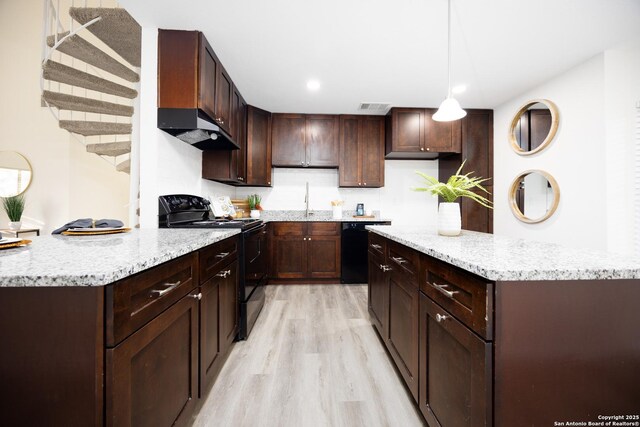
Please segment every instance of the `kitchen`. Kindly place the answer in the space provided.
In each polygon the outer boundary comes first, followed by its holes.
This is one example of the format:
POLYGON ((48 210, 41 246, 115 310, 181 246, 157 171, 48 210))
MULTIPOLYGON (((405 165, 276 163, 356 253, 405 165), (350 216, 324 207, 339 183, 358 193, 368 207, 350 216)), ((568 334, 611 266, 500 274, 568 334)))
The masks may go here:
MULTIPOLYGON (((48 170, 35 152, 44 141, 25 142, 25 150, 7 140, 2 147, 24 153, 33 165, 34 182, 27 192, 27 215, 44 234, 77 217, 120 218, 132 229, 139 221, 141 244, 160 245, 147 235, 158 227, 158 197, 171 194, 218 195, 242 200, 252 193, 262 195, 262 219, 272 228, 277 211, 305 211, 306 182, 310 185, 308 201, 314 217, 330 216, 331 200, 343 200, 346 219, 354 215, 358 202, 395 226, 436 230, 438 217, 438 199, 410 190, 423 185, 415 170, 446 180, 442 171, 446 160, 394 159, 385 152, 383 185, 365 189, 341 185, 345 168, 283 167, 271 161, 271 182, 263 187, 232 186, 202 178, 205 153, 158 129, 159 28, 201 30, 249 105, 274 113, 357 116, 360 103, 387 102, 393 107, 438 108, 447 91, 447 1, 429 7, 408 2, 393 12, 395 18, 412 16, 411 25, 397 25, 396 37, 413 40, 407 49, 414 53, 408 63, 406 51, 397 48, 398 39, 385 34, 371 50, 385 53, 385 61, 366 48, 372 36, 353 35, 353 21, 364 28, 385 21, 382 6, 372 5, 370 14, 348 9, 337 16, 328 6, 309 21, 303 8, 289 4, 290 19, 273 17, 281 26, 263 18, 274 11, 260 4, 250 13, 238 6, 210 5, 209 13, 227 16, 214 29, 208 26, 206 17, 165 4, 151 11, 135 1, 120 2, 142 26, 142 55, 136 117, 138 145, 132 144, 131 180, 82 180, 82 169, 72 161, 78 154, 56 154, 62 166, 58 172, 48 170), (336 19, 336 38, 361 43, 358 65, 347 66, 349 56, 331 36, 317 29, 336 19), (65 213, 47 213, 46 179, 60 183, 59 202, 65 213), (309 92, 305 85, 311 77, 321 81, 317 92, 309 92), (256 30, 250 37, 238 35, 238 23, 256 30), (425 44, 427 20, 438 43, 425 44), (90 187, 95 181, 103 192, 111 197, 96 197, 90 187), (344 64, 343 69, 329 78, 336 63, 344 64), (127 203, 106 203, 109 198, 127 203), (287 36, 297 31, 299 38, 287 36)), ((493 111, 488 150, 494 159, 483 169, 472 168, 476 175, 492 178, 494 210, 479 209, 497 237, 516 238, 637 256, 634 211, 633 119, 640 94, 634 72, 638 70, 637 5, 621 1, 616 12, 596 1, 583 6, 590 14, 568 9, 549 14, 550 3, 538 10, 519 4, 531 17, 531 28, 548 18, 552 29, 529 47, 540 62, 525 61, 517 73, 496 72, 512 67, 513 46, 503 34, 519 34, 522 22, 503 21, 497 11, 510 8, 504 3, 493 5, 492 13, 478 15, 480 6, 453 0, 453 84, 468 83, 467 92, 454 95, 470 116, 477 110, 493 111), (513 117, 522 105, 533 99, 550 99, 559 109, 559 126, 550 144, 538 154, 522 157, 513 150, 507 137, 513 117), (549 172, 557 180, 559 201, 555 213, 541 223, 520 222, 510 207, 510 187, 516 176, 532 168, 549 172), (492 23, 490 31, 473 25, 471 17, 477 15, 492 23), (549 48, 561 37, 569 45, 549 48), (602 28, 589 38, 584 28, 602 28), (571 31, 575 38, 588 38, 580 42, 566 36, 571 31)), ((305 408, 319 424, 357 424, 360 416, 370 424, 436 425, 423 414, 410 385, 379 330, 371 327, 366 287, 339 286, 336 275, 327 278, 328 284, 266 285, 266 303, 254 326, 257 339, 228 344, 226 360, 209 381, 208 399, 197 398, 196 424, 247 424, 258 418, 271 425, 305 423, 295 408, 305 408), (348 369, 345 361, 323 361, 327 347, 339 350, 358 366, 359 356, 380 362, 384 388, 366 371, 348 369), (289 360, 292 372, 284 384, 274 384, 268 374, 286 372, 287 358, 283 353, 272 360, 270 351, 303 348, 313 348, 302 366, 299 359, 289 360), (272 412, 265 408, 277 402, 267 400, 252 407, 240 405, 242 391, 254 387, 288 400, 272 412), (258 345, 249 371, 266 376, 245 377, 242 363, 249 345, 258 345), (298 300, 306 295, 343 314, 333 319, 308 300, 298 300), (318 324, 302 322, 300 342, 294 324, 311 313, 318 316, 318 324), (324 390, 314 404, 306 403, 302 393, 309 389, 324 390), (345 336, 342 328, 351 325, 358 331, 345 336), (327 343, 327 330, 341 344, 327 343), (228 409, 215 404, 222 395, 228 409), (334 407, 331 390, 342 404, 334 407), (330 364, 330 379, 321 375, 330 364), (346 389, 337 388, 341 378, 346 389)), ((421 266, 425 256, 436 256, 420 243, 403 236, 408 245, 421 266)), ((493 342, 487 331, 500 325, 496 323, 483 330, 472 324, 462 325, 486 343, 493 342)), ((456 266, 501 286, 508 277, 456 266)), ((297 233, 315 242, 309 221, 305 218, 297 233)), ((485 424, 505 425, 497 405, 485 424)), ((566 257, 555 269, 581 268, 566 257)), ((637 343, 637 334, 620 325, 619 332, 637 343)), ((192 283, 203 282, 213 270, 192 278, 192 283)), ((38 236, 33 242, 27 249, 38 255, 38 236)), ((637 263, 620 268, 627 272, 637 270, 637 263)), ((3 262, 3 277, 14 271, 3 262)), ((561 413, 557 421, 580 421, 587 418, 565 419, 561 413)), ((628 401, 633 388, 622 394, 622 401, 628 401)), ((637 276, 619 276, 618 280, 636 280, 637 276)), ((634 294, 623 287, 619 291, 630 298, 634 294)), ((502 315, 496 298, 496 321, 502 315)), ((206 242, 202 245, 219 244, 227 239, 206 242)), ((159 230, 164 234, 186 230, 159 230)), ((96 424, 109 423, 109 419, 99 419, 96 424)), ((272 159, 275 154, 272 126, 272 159)))

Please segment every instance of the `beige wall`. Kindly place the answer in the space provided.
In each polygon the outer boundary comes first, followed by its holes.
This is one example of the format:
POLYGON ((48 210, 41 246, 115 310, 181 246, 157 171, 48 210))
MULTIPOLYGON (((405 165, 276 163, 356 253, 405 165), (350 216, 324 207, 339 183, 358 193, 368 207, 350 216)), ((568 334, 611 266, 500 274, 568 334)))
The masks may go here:
MULTIPOLYGON (((0 71, 0 150, 16 150, 29 159, 33 168, 33 182, 25 194, 27 205, 23 218, 25 226, 31 225, 40 227, 46 233, 71 220, 83 217, 122 219, 126 224, 128 219, 129 175, 115 171, 115 167, 94 154, 86 153, 84 146, 67 132, 58 128, 57 122, 48 110, 40 106, 40 67, 43 6, 41 0, 25 0, 21 1, 0 1, 0 56, 3 60, 0 71)), ((0 227, 5 228, 8 220, 3 210, 0 214, 0 227)))

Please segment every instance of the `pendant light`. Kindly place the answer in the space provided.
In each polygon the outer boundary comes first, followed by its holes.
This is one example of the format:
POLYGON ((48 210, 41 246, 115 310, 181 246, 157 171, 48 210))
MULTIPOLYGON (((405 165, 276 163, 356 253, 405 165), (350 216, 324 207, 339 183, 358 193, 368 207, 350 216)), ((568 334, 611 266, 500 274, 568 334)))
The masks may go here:
POLYGON ((466 111, 463 110, 456 99, 452 97, 451 90, 451 0, 448 0, 448 76, 448 88, 447 97, 441 104, 436 113, 432 116, 433 120, 442 122, 458 120, 466 116, 466 111))

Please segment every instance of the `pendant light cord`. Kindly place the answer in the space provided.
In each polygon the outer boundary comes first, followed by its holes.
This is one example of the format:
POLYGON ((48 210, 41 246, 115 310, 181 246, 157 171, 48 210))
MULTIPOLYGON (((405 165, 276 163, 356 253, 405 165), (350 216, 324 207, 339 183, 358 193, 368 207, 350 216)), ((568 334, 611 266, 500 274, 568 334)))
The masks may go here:
POLYGON ((451 98, 451 0, 448 0, 448 38, 447 42, 448 48, 448 87, 447 98, 451 98))

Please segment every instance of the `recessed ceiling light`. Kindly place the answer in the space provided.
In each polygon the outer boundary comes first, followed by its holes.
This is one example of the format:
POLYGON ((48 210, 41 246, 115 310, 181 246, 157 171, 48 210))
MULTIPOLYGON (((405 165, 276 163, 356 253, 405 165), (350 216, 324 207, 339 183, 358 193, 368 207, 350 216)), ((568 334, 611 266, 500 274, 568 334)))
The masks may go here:
POLYGON ((309 80, 307 83, 307 88, 311 91, 315 91, 319 90, 320 86, 320 82, 317 80, 309 80))
POLYGON ((465 92, 467 88, 467 86, 463 84, 455 86, 451 89, 451 90, 453 94, 460 94, 465 92))

